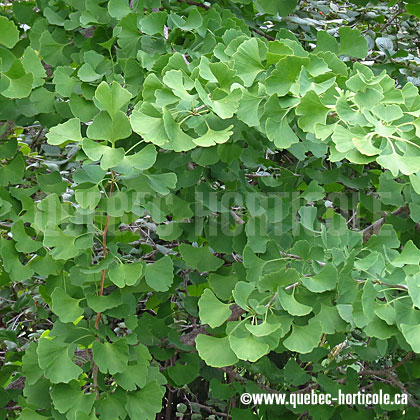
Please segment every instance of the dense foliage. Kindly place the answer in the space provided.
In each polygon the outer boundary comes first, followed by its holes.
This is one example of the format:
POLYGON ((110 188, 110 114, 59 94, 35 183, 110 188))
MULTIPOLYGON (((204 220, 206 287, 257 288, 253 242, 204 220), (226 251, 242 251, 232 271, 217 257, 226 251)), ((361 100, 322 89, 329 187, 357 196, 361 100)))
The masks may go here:
POLYGON ((282 0, 228 0, 204 2, 173 0, 17 0, 0 4, 0 234, 0 358, 0 418, 28 420, 277 419, 415 419, 419 417, 420 339, 420 120, 418 19, 420 7, 416 0, 366 3, 282 0), (237 397, 244 392, 335 392, 408 392, 409 406, 244 406, 237 397))

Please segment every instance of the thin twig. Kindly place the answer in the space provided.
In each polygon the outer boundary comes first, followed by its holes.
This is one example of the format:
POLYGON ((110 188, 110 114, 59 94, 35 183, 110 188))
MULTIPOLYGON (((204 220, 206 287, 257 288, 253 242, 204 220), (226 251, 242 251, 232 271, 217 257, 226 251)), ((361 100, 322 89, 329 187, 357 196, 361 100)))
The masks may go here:
MULTIPOLYGON (((107 255, 107 234, 109 226, 110 215, 108 214, 107 213, 106 220, 106 221, 102 236, 103 250, 103 259, 105 259, 107 255)), ((105 267, 102 271, 100 287, 99 293, 99 296, 102 296, 104 291, 104 286, 106 274, 106 269, 105 267)), ((99 324, 101 316, 101 312, 98 312, 96 317, 95 324, 95 328, 99 330, 99 324)), ((112 179, 109 194, 109 198, 113 197, 112 196, 114 186, 114 182, 112 179)))
POLYGON ((36 146, 38 141, 42 134, 44 129, 44 127, 41 127, 40 129, 32 141, 30 147, 31 151, 36 146))
POLYGON ((274 41, 275 39, 275 38, 271 36, 256 28, 252 27, 250 27, 251 30, 256 33, 262 36, 271 41, 274 41))
POLYGON ((381 27, 380 32, 382 32, 393 23, 394 20, 400 15, 406 11, 403 9, 398 9, 397 13, 394 15, 381 27))
POLYGON ((363 235, 363 242, 367 242, 369 239, 385 222, 386 217, 390 215, 396 216, 405 212, 408 211, 408 206, 406 203, 404 206, 400 207, 392 212, 388 214, 386 214, 382 217, 373 223, 362 230, 361 231, 363 235))

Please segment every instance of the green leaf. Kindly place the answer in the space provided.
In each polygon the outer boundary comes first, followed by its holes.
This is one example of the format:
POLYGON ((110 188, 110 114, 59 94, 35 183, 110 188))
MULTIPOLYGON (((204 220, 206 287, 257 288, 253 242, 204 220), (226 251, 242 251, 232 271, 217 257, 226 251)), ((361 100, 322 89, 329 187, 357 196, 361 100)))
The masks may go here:
POLYGON ((205 324, 209 324, 211 328, 215 328, 223 324, 229 317, 233 312, 229 309, 230 305, 220 302, 211 290, 209 288, 205 289, 198 302, 199 311, 199 315, 201 322, 205 324))
POLYGON ((31 409, 26 407, 25 406, 21 412, 17 420, 37 420, 48 419, 48 417, 43 416, 37 413, 31 409))
POLYGON ((291 145, 299 142, 299 138, 297 136, 291 128, 285 117, 279 122, 271 118, 268 118, 265 127, 268 139, 273 141, 276 147, 281 150, 290 148, 291 145))
POLYGON ((201 358, 208 366, 217 367, 222 367, 234 365, 238 360, 237 356, 231 349, 229 339, 228 337, 220 338, 208 336, 209 335, 199 334, 195 341, 198 353, 201 358))
POLYGON ((44 79, 46 76, 46 72, 44 68, 40 59, 35 50, 28 46, 25 50, 22 60, 22 63, 26 73, 32 73, 34 78, 32 87, 34 88, 42 85, 45 83, 44 79))
POLYGON ((317 38, 316 47, 314 51, 314 52, 323 51, 330 51, 336 54, 338 54, 339 47, 336 38, 331 35, 326 31, 317 31, 317 38))
POLYGON ((246 361, 255 362, 269 352, 270 348, 268 344, 261 338, 256 337, 251 334, 246 335, 248 336, 242 337, 244 336, 239 337, 235 335, 229 335, 229 341, 231 348, 238 358, 246 361))
POLYGON ((52 303, 52 310, 59 318, 63 323, 73 322, 80 317, 83 313, 83 309, 79 306, 79 302, 83 299, 75 299, 68 295, 64 290, 60 288, 56 288, 51 295, 52 303))
POLYGON ((96 394, 92 393, 86 393, 75 384, 58 384, 53 387, 51 391, 51 398, 56 409, 62 414, 66 414, 66 419, 77 420, 81 417, 82 413, 89 414, 91 411, 95 400, 96 394))
POLYGON ((378 317, 374 317, 366 326, 363 331, 370 337, 374 337, 383 340, 389 339, 398 332, 395 326, 390 326, 384 321, 378 317))
POLYGON ((32 86, 34 81, 34 77, 32 73, 26 73, 23 65, 21 61, 16 60, 11 67, 7 72, 1 74, 0 85, 0 93, 5 97, 11 99, 18 99, 25 98, 29 96, 32 90, 32 86))
POLYGON ((8 48, 13 48, 19 39, 19 31, 13 22, 4 16, 0 16, 0 43, 8 48))
POLYGON ((101 372, 105 373, 109 372, 112 375, 125 370, 127 366, 129 358, 129 349, 125 339, 122 338, 112 343, 107 342, 103 343, 96 341, 92 344, 93 358, 98 367, 101 372))
POLYGON ((139 23, 142 31, 143 32, 149 35, 154 35, 158 34, 163 35, 164 33, 164 26, 167 20, 167 13, 164 11, 160 11, 158 12, 154 12, 141 19, 140 19, 139 23))
POLYGON ((340 332, 346 329, 346 323, 341 319, 338 311, 336 306, 328 306, 322 303, 321 304, 321 309, 314 317, 309 320, 309 324, 312 324, 314 322, 320 322, 323 329, 323 333, 328 334, 333 334, 336 332, 340 332))
POLYGON ((183 72, 180 70, 170 70, 164 75, 163 80, 164 84, 171 90, 172 94, 176 95, 181 99, 187 101, 194 101, 198 95, 192 95, 188 93, 188 90, 192 90, 193 86, 191 79, 188 84, 188 88, 186 88, 186 81, 183 72))
POLYGON ((131 98, 131 93, 127 90, 121 87, 121 85, 115 81, 113 81, 110 87, 106 82, 101 82, 97 88, 95 92, 95 97, 99 103, 108 113, 112 118, 124 107, 127 105, 131 98))
POLYGON ((62 194, 66 191, 68 183, 62 179, 61 175, 57 170, 48 174, 42 175, 44 174, 37 174, 37 181, 42 191, 49 193, 54 193, 58 195, 62 194))
POLYGON ((155 382, 151 382, 142 389, 134 393, 129 393, 127 396, 127 402, 125 406, 126 409, 130 418, 135 419, 154 420, 157 413, 161 411, 162 403, 162 399, 166 389, 162 387, 155 382))
POLYGON ((60 66, 55 69, 54 73, 53 82, 55 85, 55 89, 57 93, 64 97, 69 97, 72 95, 74 87, 76 84, 76 80, 70 76, 74 73, 74 69, 69 66, 60 66))
POLYGON ((181 244, 179 247, 180 252, 186 264, 190 267, 195 269, 200 272, 215 271, 223 265, 224 261, 221 259, 212 255, 208 246, 198 247, 194 247, 190 245, 186 244, 181 244))
POLYGON ((61 145, 69 141, 72 142, 78 142, 82 141, 80 122, 79 118, 72 118, 65 122, 56 126, 51 128, 49 132, 46 136, 49 144, 54 145, 61 145))
POLYGON ((117 166, 121 163, 124 158, 125 152, 123 148, 112 148, 108 146, 102 145, 90 139, 84 138, 82 144, 82 149, 86 154, 92 161, 96 161, 100 160, 100 166, 104 171, 108 169, 113 168, 117 166))
POLYGON ((303 316, 308 314, 312 311, 312 307, 302 304, 296 300, 293 294, 290 295, 285 291, 279 288, 278 293, 278 299, 284 310, 285 310, 290 314, 294 316, 303 316))
POLYGON ((75 244, 76 237, 65 234, 61 229, 51 222, 48 222, 45 230, 43 242, 44 246, 54 248, 50 250, 50 254, 54 260, 58 260, 62 259, 64 260, 68 260, 75 257, 79 254, 80 250, 75 244))
POLYGON ((182 129, 179 123, 176 122, 169 110, 168 111, 165 107, 162 109, 163 113, 163 126, 165 131, 165 135, 169 141, 165 148, 169 148, 176 152, 187 151, 192 149, 196 146, 194 142, 192 137, 185 133, 182 129))
POLYGON ((318 274, 311 277, 302 277, 302 282, 305 287, 312 292, 317 293, 322 293, 326 291, 335 289, 338 279, 338 273, 336 268, 331 264, 327 264, 318 274))
POLYGON ((104 295, 100 296, 99 295, 91 294, 86 295, 87 301, 88 306, 93 309, 96 313, 105 311, 121 305, 123 302, 121 295, 118 290, 112 292, 108 295, 104 295))
POLYGON ((168 368, 168 375, 175 383, 179 387, 183 386, 190 383, 198 376, 200 368, 200 360, 196 353, 184 353, 177 361, 176 365, 168 368))
POLYGON ((234 298, 236 303, 244 310, 248 310, 248 299, 250 295, 255 289, 255 285, 253 283, 249 283, 242 281, 238 281, 240 282, 237 282, 233 291, 232 294, 234 298))
POLYGON ((372 108, 372 112, 379 118, 384 121, 388 123, 399 119, 403 117, 403 113, 400 106, 393 104, 391 105, 379 104, 372 108))
POLYGON ((59 343, 57 339, 41 338, 39 341, 37 350, 39 366, 44 370, 44 376, 53 383, 67 383, 73 380, 77 380, 80 374, 84 371, 72 361, 70 355, 70 348, 68 344, 64 343, 59 343))
POLYGON ((86 123, 89 122, 98 114, 98 110, 94 104, 92 100, 86 100, 85 98, 74 93, 73 92, 70 96, 69 106, 71 111, 73 115, 81 120, 81 121, 86 123))
POLYGON ((276 15, 278 13, 280 16, 285 17, 289 15, 296 7, 299 1, 295 0, 253 0, 255 5, 261 12, 272 15, 276 15))
POLYGON ((0 185, 6 186, 10 183, 11 184, 18 184, 22 182, 22 178, 24 174, 25 170, 25 163, 22 154, 17 154, 9 163, 0 167, 0 185))
POLYGON ((16 245, 16 250, 20 252, 29 253, 35 252, 42 247, 42 243, 34 240, 27 234, 22 220, 17 220, 13 225, 11 231, 13 235, 13 239, 17 242, 16 245))
POLYGON ((233 54, 232 58, 234 61, 234 67, 237 71, 237 75, 243 80, 246 87, 251 86, 258 74, 264 70, 264 67, 261 60, 265 58, 261 56, 260 45, 256 38, 252 38, 245 41, 238 47, 237 51, 233 54))
POLYGON ((276 320, 277 319, 273 317, 270 323, 266 320, 260 324, 255 325, 251 324, 247 324, 245 325, 248 331, 253 335, 257 337, 262 337, 267 336, 273 333, 279 329, 281 329, 281 323, 277 322, 275 322, 276 320))
POLYGON ((9 241, 4 238, 0 238, 0 254, 2 258, 4 270, 9 274, 12 280, 18 282, 23 281, 31 277, 34 273, 34 271, 21 263, 18 252, 16 250, 13 241, 9 241))
POLYGON ((86 209, 94 210, 97 206, 101 198, 101 194, 96 185, 94 187, 82 189, 77 189, 75 192, 75 197, 76 201, 80 204, 81 208, 86 209))
POLYGON ((408 287, 408 293, 410 296, 413 302, 414 306, 415 306, 420 309, 420 277, 417 273, 416 275, 407 276, 406 278, 406 282, 408 287))
POLYGON ((61 44, 56 41, 48 30, 45 30, 41 35, 39 39, 40 47, 40 53, 45 62, 53 66, 66 65, 71 61, 64 56, 63 51, 65 44, 61 44))
MULTIPOLYGON (((262 102, 263 98, 259 96, 252 94, 246 90, 244 90, 242 96, 237 113, 238 119, 242 121, 251 127, 257 127, 260 125, 259 116, 260 103, 262 102)), ((232 129, 233 125, 229 128, 232 129)))
POLYGON ((115 392, 104 395, 102 399, 95 401, 95 407, 100 417, 98 418, 105 420, 112 420, 124 418, 127 414, 125 406, 127 399, 127 393, 120 387, 118 387, 115 392))
POLYGON ((283 341, 283 345, 289 350, 302 354, 310 353, 314 348, 318 346, 322 335, 322 327, 320 322, 314 322, 310 324, 305 326, 293 325, 292 333, 283 341))
POLYGON ((108 5, 108 11, 110 16, 118 20, 119 20, 128 15, 131 11, 130 6, 129 8, 128 0, 109 0, 108 5))
POLYGON ((163 124, 162 114, 157 109, 147 102, 142 104, 139 102, 133 111, 130 117, 130 122, 133 130, 144 138, 145 142, 151 142, 159 146, 162 146, 169 142, 169 139, 163 124))
POLYGON ((309 90, 305 95, 296 109, 296 115, 299 115, 298 122, 298 126, 305 131, 314 133, 316 123, 325 124, 326 122, 326 118, 329 111, 327 107, 322 104, 318 96, 313 90, 309 90))
POLYGON ((139 151, 132 155, 125 156, 124 161, 129 163, 133 168, 140 170, 145 170, 151 168, 154 164, 157 158, 157 154, 155 146, 149 144, 139 151))
POLYGON ((411 265, 418 265, 420 262, 420 251, 413 242, 412 240, 409 240, 404 246, 403 250, 400 255, 397 256, 392 262, 393 265, 397 267, 402 267, 406 264, 411 265))
POLYGON ((301 197, 305 199, 307 202, 311 202, 323 199, 325 195, 325 192, 323 188, 319 185, 317 181, 313 180, 312 180, 305 190, 301 195, 301 197))
POLYGON ((277 94, 279 96, 283 96, 287 94, 301 72, 302 66, 308 63, 308 59, 303 57, 287 56, 278 61, 272 73, 266 80, 266 88, 269 95, 277 94))
POLYGON ((170 19, 174 24, 176 26, 185 31, 190 31, 194 29, 197 29, 202 25, 203 21, 201 15, 198 10, 197 8, 193 8, 190 12, 186 21, 178 15, 176 14, 172 14, 170 15, 170 19))
POLYGON ((43 374, 43 370, 39 366, 37 350, 37 343, 31 342, 25 352, 22 358, 22 372, 25 377, 26 384, 31 385, 35 384, 39 380, 43 374))
POLYGON ((234 275, 220 275, 215 273, 211 273, 208 278, 208 282, 210 287, 214 292, 217 297, 222 300, 227 300, 231 297, 233 289, 238 281, 238 278, 234 275))
POLYGON ((227 142, 234 132, 232 131, 233 125, 232 125, 223 130, 218 131, 212 130, 209 126, 207 132, 202 136, 198 138, 193 138, 192 141, 197 145, 203 147, 208 147, 227 142))
POLYGON ((115 145, 116 140, 124 139, 130 136, 132 132, 130 122, 124 112, 117 110, 112 118, 106 111, 102 111, 97 114, 87 130, 87 135, 90 139, 101 140, 108 140, 115 145))
POLYGON ((391 305, 387 303, 383 305, 377 305, 375 308, 375 313, 379 318, 384 320, 388 325, 392 325, 395 323, 396 317, 396 312, 395 308, 391 305))
POLYGON ((137 357, 134 364, 132 363, 128 365, 126 369, 122 372, 114 375, 116 382, 123 388, 129 391, 133 391, 137 389, 137 386, 141 388, 145 386, 148 379, 148 370, 150 363, 151 356, 147 348, 142 344, 138 344, 134 349, 134 354, 135 352, 137 357))
POLYGON ((146 283, 153 289, 157 291, 163 292, 169 290, 170 286, 172 285, 174 276, 173 271, 173 264, 172 259, 168 256, 164 256, 155 262, 150 264, 146 265, 145 274, 146 283))
POLYGON ((117 267, 109 270, 108 274, 111 281, 120 288, 127 286, 132 286, 136 284, 138 280, 141 276, 143 272, 143 264, 140 262, 135 262, 130 264, 125 264, 121 263, 117 265, 117 267))
POLYGON ((415 353, 420 353, 420 325, 412 325, 401 323, 400 326, 401 331, 403 335, 407 342, 408 342, 415 353))
POLYGON ((160 194, 166 195, 171 191, 169 190, 175 189, 177 181, 177 177, 175 173, 164 173, 160 174, 152 175, 147 174, 146 176, 149 180, 151 188, 160 194))
POLYGON ((350 28, 350 27, 343 26, 339 28, 340 42, 339 55, 346 55, 361 59, 365 58, 368 52, 368 45, 366 40, 359 30, 350 28))

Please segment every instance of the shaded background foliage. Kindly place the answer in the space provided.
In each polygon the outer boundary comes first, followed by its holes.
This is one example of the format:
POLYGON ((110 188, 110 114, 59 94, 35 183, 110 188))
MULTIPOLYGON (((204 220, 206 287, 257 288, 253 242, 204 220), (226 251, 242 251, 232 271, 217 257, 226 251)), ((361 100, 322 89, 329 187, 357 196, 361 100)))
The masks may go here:
POLYGON ((420 7, 416 1, 390 2, 263 1, 249 0, 206 2, 163 0, 40 0, 2 2, 0 21, 0 159, 0 257, 1 417, 22 419, 191 419, 356 418, 379 419, 418 418, 420 333, 419 312, 420 132, 418 16, 420 7), (356 392, 362 388, 371 392, 409 392, 409 406, 340 407, 244 407, 237 397, 243 392, 356 392))

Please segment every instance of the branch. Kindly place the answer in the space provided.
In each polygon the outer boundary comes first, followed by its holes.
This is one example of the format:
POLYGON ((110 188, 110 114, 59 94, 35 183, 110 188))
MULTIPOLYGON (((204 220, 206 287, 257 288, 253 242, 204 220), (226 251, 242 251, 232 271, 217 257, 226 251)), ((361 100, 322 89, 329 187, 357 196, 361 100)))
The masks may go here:
MULTIPOLYGON (((109 224, 110 216, 111 215, 107 214, 106 221, 104 229, 102 236, 103 248, 103 259, 105 259, 107 255, 107 235, 109 224)), ((106 275, 106 270, 105 267, 102 271, 101 281, 100 285, 99 296, 103 295, 105 279, 106 275)), ((99 330, 99 324, 101 316, 101 312, 98 312, 96 317, 95 324, 95 328, 99 330)), ((114 186, 114 182, 112 179, 109 194, 109 198, 113 197, 112 196, 114 186)))
POLYGON ((368 241, 373 234, 376 234, 385 222, 386 217, 390 215, 396 216, 400 214, 404 213, 408 211, 408 204, 407 204, 390 213, 385 215, 376 221, 372 224, 365 228, 361 231, 363 235, 363 241, 364 243, 368 241))
POLYGON ((241 224, 241 225, 245 224, 245 221, 237 214, 235 212, 232 208, 230 211, 230 212, 232 216, 237 224, 241 224))
POLYGON ((388 27, 389 27, 398 16, 405 12, 405 10, 403 9, 398 9, 397 13, 394 15, 381 27, 380 32, 382 32, 388 27))
POLYGON ((271 41, 274 41, 275 39, 275 38, 271 36, 256 28, 252 27, 250 27, 251 31, 252 31, 262 36, 271 41))

